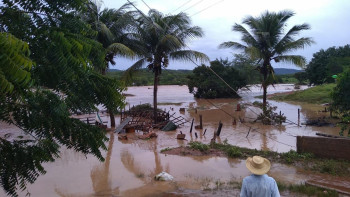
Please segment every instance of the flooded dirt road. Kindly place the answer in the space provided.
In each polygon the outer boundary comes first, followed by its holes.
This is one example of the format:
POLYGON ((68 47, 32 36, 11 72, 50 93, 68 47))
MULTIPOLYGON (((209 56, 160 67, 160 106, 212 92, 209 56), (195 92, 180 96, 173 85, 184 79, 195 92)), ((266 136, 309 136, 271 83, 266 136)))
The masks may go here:
MULTIPOLYGON (((200 141, 204 143, 209 143, 220 121, 224 124, 218 142, 226 140, 231 144, 244 147, 285 152, 296 149, 296 135, 307 135, 314 136, 316 132, 331 134, 337 134, 340 128, 299 126, 293 124, 298 122, 297 109, 301 109, 301 122, 305 122, 307 117, 329 115, 320 111, 322 107, 309 104, 288 103, 271 101, 272 105, 277 106, 287 117, 293 123, 288 123, 281 126, 268 126, 257 123, 253 124, 248 122, 255 117, 258 110, 253 107, 237 112, 236 107, 238 103, 247 103, 256 100, 254 96, 262 94, 262 90, 258 88, 252 88, 252 92, 241 92, 242 99, 217 99, 213 100, 195 99, 188 92, 187 86, 160 86, 158 95, 159 107, 177 116, 181 116, 190 122, 194 118, 195 125, 199 125, 199 114, 203 115, 203 130, 194 129, 191 136, 189 122, 176 130, 168 132, 156 131, 159 137, 148 140, 141 140, 136 136, 142 133, 129 133, 127 141, 119 141, 116 134, 112 133, 106 134, 110 139, 107 145, 109 150, 103 153, 106 157, 105 162, 100 162, 94 157, 62 148, 60 156, 55 162, 43 164, 47 173, 39 177, 35 183, 28 186, 28 191, 34 196, 59 196, 64 197, 99 196, 208 196, 207 193, 201 193, 205 189, 213 189, 238 182, 244 177, 250 174, 245 165, 245 161, 223 157, 181 156, 161 154, 161 150, 168 147, 184 146, 191 141, 200 141), (175 177, 173 182, 154 182, 154 176, 164 170, 175 177), (186 140, 177 140, 176 135, 181 131, 186 134, 186 140), (239 119, 244 119, 245 123, 232 124, 234 118, 239 119), (186 108, 185 112, 179 112, 179 108, 186 108), (255 128, 247 136, 250 127, 255 128), (197 132, 198 138, 194 137, 197 132)), ((302 169, 287 165, 277 164, 272 162, 272 167, 269 175, 282 182, 289 183, 303 183, 307 178, 328 179, 327 175, 306 172, 302 169)), ((126 93, 135 96, 128 96, 126 100, 131 106, 146 103, 152 103, 153 87, 130 87, 126 93)), ((268 93, 286 91, 291 91, 292 86, 278 86, 277 89, 270 89, 268 93)), ((224 190, 217 196, 238 195, 237 191, 231 190, 224 190)), ((0 188, 0 196, 5 196, 4 192, 0 188)), ((109 117, 101 117, 106 121, 109 117)), ((24 197, 25 192, 19 194, 24 197)), ((7 132, 2 129, 0 133, 7 132)), ((120 121, 117 116, 117 123, 120 121)))

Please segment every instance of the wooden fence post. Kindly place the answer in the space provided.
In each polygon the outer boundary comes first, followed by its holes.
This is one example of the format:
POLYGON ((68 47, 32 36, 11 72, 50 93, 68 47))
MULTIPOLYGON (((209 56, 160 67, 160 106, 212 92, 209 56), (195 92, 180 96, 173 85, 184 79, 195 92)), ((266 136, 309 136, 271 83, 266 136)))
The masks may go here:
POLYGON ((217 132, 217 136, 220 136, 221 130, 223 125, 220 120, 219 125, 217 132))
POLYGON ((194 120, 194 117, 192 120, 190 131, 191 134, 192 132, 194 120))
POLYGON ((298 126, 300 126, 300 109, 298 107, 298 126))

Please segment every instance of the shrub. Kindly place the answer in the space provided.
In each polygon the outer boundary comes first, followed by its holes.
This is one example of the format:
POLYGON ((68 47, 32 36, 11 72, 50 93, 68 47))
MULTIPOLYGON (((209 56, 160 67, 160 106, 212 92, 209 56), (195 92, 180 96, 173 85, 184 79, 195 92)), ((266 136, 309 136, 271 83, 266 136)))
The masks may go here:
POLYGON ((190 148, 204 152, 205 151, 209 150, 209 146, 205 144, 198 142, 191 142, 189 143, 190 147, 190 148))

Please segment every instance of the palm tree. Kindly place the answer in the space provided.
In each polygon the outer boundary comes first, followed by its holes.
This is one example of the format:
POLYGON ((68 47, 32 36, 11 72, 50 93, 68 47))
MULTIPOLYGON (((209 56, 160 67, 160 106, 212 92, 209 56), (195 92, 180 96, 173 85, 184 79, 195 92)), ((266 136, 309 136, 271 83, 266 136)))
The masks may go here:
POLYGON ((147 16, 142 13, 137 20, 139 24, 138 32, 134 35, 136 40, 138 40, 143 50, 142 58, 139 60, 126 71, 124 76, 129 76, 134 71, 141 68, 146 65, 148 69, 152 70, 154 74, 154 89, 153 93, 154 117, 154 122, 157 123, 157 94, 159 79, 162 69, 167 67, 169 63, 169 58, 175 60, 181 60, 188 61, 194 59, 204 61, 209 61, 209 58, 204 54, 200 52, 191 50, 185 50, 187 40, 203 36, 203 33, 200 27, 196 26, 191 26, 190 18, 184 13, 180 13, 175 15, 164 15, 156 10, 150 10, 147 16))
MULTIPOLYGON (((81 13, 82 19, 88 23, 97 33, 97 41, 101 43, 106 50, 105 63, 105 67, 99 68, 95 68, 100 71, 102 75, 106 75, 106 71, 109 67, 109 64, 115 65, 116 63, 114 60, 115 56, 131 58, 135 58, 135 52, 128 46, 133 46, 133 42, 128 34, 132 32, 133 26, 134 16, 134 12, 128 11, 130 4, 126 3, 117 10, 113 9, 105 9, 101 11, 101 1, 91 1, 87 2, 87 12, 81 13)), ((115 122, 114 113, 112 109, 108 109, 109 115, 110 113, 111 127, 115 127, 115 122)))
POLYGON ((248 26, 248 29, 241 25, 236 23, 233 27, 233 31, 241 33, 244 44, 230 41, 220 44, 219 48, 226 48, 241 49, 253 59, 258 60, 257 69, 263 77, 262 81, 263 95, 263 108, 265 113, 266 107, 266 101, 267 87, 272 84, 274 76, 274 71, 270 61, 290 63, 302 67, 306 64, 306 60, 303 56, 297 55, 288 55, 289 52, 292 52, 298 49, 303 49, 304 47, 313 43, 312 39, 308 37, 304 37, 297 39, 295 38, 301 31, 310 29, 309 24, 295 25, 285 33, 286 21, 294 15, 294 12, 285 10, 277 13, 267 11, 258 17, 249 16, 243 20, 243 24, 248 26))

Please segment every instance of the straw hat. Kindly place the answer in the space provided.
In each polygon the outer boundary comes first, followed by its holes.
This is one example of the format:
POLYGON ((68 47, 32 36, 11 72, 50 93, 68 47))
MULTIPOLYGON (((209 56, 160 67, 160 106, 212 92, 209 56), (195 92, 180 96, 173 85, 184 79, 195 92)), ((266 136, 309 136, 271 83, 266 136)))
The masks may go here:
POLYGON ((269 171, 271 166, 270 161, 265 158, 258 156, 254 156, 252 157, 248 157, 248 159, 246 161, 246 166, 250 172, 251 171, 253 174, 257 175, 261 175, 265 174, 269 171))

